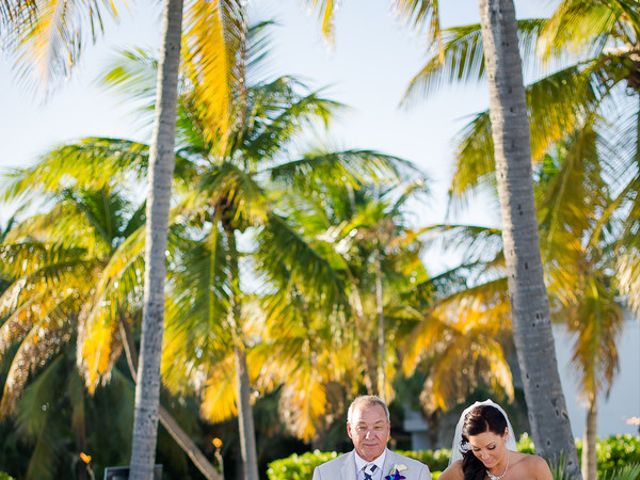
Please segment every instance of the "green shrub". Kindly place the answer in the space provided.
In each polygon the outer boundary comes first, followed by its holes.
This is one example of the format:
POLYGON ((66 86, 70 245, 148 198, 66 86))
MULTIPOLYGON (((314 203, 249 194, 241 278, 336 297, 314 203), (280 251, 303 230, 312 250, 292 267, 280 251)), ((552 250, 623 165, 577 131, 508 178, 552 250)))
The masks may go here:
POLYGON ((640 437, 628 434, 611 436, 598 441, 596 445, 596 452, 599 476, 604 475, 604 473, 618 467, 623 467, 632 464, 640 464, 640 437))
MULTIPOLYGON (((603 478, 614 470, 633 464, 640 464, 640 437, 631 435, 614 435, 598 441, 596 451, 598 466, 598 477, 603 478)), ((295 455, 274 461, 269 466, 267 473, 269 480, 311 480, 314 467, 339 456, 337 452, 321 452, 317 450, 300 455, 295 455)), ((398 453, 420 461, 428 465, 432 473, 433 480, 437 479, 441 471, 446 468, 450 455, 450 449, 440 449, 438 450, 410 451, 398 451, 398 453)), ((518 450, 524 453, 535 453, 535 447, 532 440, 527 434, 523 434, 517 444, 518 450)), ((577 439, 576 444, 579 456, 582 448, 582 442, 577 439)))
POLYGON ((400 454, 417 460, 429 466, 430 471, 443 471, 447 467, 451 453, 450 449, 439 449, 437 450, 407 451, 396 451, 400 454))
POLYGON ((316 450, 301 455, 295 454, 288 457, 271 462, 267 471, 267 475, 270 480, 311 480, 314 468, 323 463, 338 457, 340 455, 335 452, 321 452, 316 450))
POLYGON ((517 443, 517 450, 523 453, 534 454, 535 452, 535 447, 533 441, 527 433, 523 433, 517 443))
POLYGON ((0 472, 0 480, 15 480, 14 477, 13 477, 8 474, 4 472, 0 472))

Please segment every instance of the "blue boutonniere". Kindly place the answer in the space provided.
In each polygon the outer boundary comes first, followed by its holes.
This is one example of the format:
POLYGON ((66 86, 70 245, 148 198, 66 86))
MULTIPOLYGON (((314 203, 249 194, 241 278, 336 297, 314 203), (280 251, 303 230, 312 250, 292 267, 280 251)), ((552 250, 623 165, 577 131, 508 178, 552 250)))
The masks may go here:
POLYGON ((406 465, 402 464, 395 464, 391 469, 388 475, 384 477, 384 480, 406 480, 405 476, 401 475, 400 471, 401 472, 407 469, 406 465))

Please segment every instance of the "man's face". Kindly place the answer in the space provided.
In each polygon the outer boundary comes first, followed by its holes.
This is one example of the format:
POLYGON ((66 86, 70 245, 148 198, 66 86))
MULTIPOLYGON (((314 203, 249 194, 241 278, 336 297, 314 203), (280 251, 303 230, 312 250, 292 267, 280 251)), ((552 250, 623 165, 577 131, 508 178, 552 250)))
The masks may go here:
POLYGON ((379 405, 375 405, 369 406, 359 406, 354 409, 351 421, 347 423, 347 432, 353 443, 356 451, 360 457, 369 462, 381 455, 385 448, 390 437, 390 426, 384 409, 379 405))

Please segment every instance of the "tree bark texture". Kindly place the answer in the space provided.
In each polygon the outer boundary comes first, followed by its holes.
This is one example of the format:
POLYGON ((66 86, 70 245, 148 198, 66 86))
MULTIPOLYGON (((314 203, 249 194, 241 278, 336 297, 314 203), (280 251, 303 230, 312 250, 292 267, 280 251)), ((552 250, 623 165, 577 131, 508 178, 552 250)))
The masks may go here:
POLYGON ((130 480, 152 480, 156 449, 160 385, 160 365, 164 324, 164 290, 166 270, 165 252, 167 247, 168 221, 171 196, 171 185, 175 162, 174 154, 177 104, 177 93, 183 8, 183 0, 164 0, 162 28, 162 43, 157 81, 157 94, 154 129, 150 153, 148 180, 144 295, 141 345, 136 387, 130 480))
POLYGON ((582 474, 584 480, 596 480, 597 476, 596 444, 597 426, 597 394, 590 395, 588 409, 587 411, 582 454, 582 474))
MULTIPOLYGON (((191 438, 180 426, 170 413, 161 405, 159 405, 159 421, 173 439, 187 455, 202 474, 208 480, 221 480, 225 477, 213 466, 191 438)), ((120 324, 120 331, 123 342, 125 353, 132 378, 136 383, 137 361, 137 354, 131 333, 127 327, 124 320, 120 324)))
POLYGON ((375 282, 376 310, 378 323, 377 328, 377 356, 378 358, 377 373, 378 395, 386 402, 386 375, 385 352, 385 336, 384 313, 382 274, 381 258, 382 256, 381 247, 378 247, 375 263, 375 282))
POLYGON ((558 371, 555 348, 551 328, 548 298, 544 284, 533 192, 529 127, 521 62, 518 45, 514 5, 512 0, 479 0, 482 34, 489 88, 490 114, 495 154, 497 184, 502 215, 504 247, 512 312, 514 338, 519 363, 522 373, 526 400, 533 437, 538 453, 554 461, 564 451, 567 472, 572 476, 580 476, 575 446, 558 371))
POLYGON ((259 480, 258 472, 254 422, 251 401, 250 383, 242 330, 240 294, 240 276, 238 262, 238 254, 234 230, 229 224, 225 224, 224 228, 228 247, 228 279, 230 287, 230 306, 228 314, 228 322, 234 333, 234 353, 237 382, 236 400, 238 407, 239 432, 243 473, 244 480, 259 480))

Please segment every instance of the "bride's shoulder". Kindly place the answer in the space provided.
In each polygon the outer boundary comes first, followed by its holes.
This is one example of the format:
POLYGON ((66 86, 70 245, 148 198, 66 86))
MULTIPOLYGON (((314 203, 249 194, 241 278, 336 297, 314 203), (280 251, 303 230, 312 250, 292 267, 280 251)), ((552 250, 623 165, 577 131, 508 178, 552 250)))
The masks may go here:
POLYGON ((548 465, 544 459, 537 455, 517 453, 515 465, 527 472, 527 476, 539 480, 551 480, 552 476, 548 465))
POLYGON ((458 460, 453 463, 446 468, 438 478, 441 480, 461 480, 465 477, 462 468, 462 460, 458 460))

